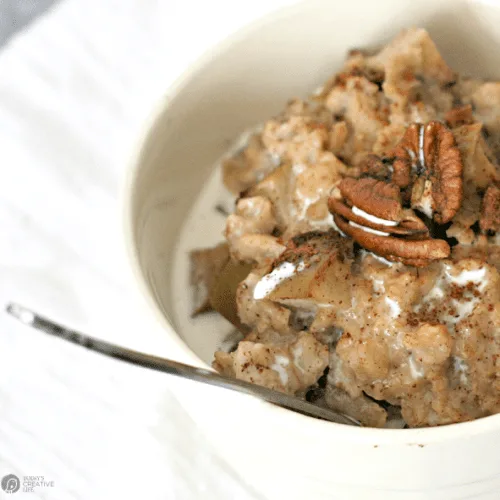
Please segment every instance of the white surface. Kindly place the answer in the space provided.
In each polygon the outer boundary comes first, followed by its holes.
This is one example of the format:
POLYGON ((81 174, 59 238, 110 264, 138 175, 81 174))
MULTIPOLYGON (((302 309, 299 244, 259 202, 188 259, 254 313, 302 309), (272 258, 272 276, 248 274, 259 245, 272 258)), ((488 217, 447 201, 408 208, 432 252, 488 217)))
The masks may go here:
MULTIPOLYGON (((170 82, 204 49, 251 19, 290 0, 256 0, 246 3, 218 0, 208 2, 147 0, 65 0, 26 32, 16 37, 0 55, 0 161, 2 177, 0 184, 0 304, 14 300, 90 333, 141 349, 160 352, 151 329, 157 328, 134 300, 122 250, 121 227, 117 196, 134 139, 153 103, 161 96, 170 82)), ((169 392, 170 378, 105 360, 22 327, 0 313, 0 474, 37 475, 55 481, 55 488, 37 488, 36 493, 16 493, 15 499, 135 499, 256 498, 223 462, 169 392)))

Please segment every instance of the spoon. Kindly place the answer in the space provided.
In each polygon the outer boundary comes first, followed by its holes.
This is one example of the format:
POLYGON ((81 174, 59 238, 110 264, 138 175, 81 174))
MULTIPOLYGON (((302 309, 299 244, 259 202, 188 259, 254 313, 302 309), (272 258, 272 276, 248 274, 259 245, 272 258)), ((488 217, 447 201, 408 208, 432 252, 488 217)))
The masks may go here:
POLYGON ((6 311, 24 324, 46 333, 101 354, 136 365, 203 383, 247 394, 288 409, 310 416, 341 424, 362 426, 357 420, 347 415, 342 414, 330 409, 317 406, 297 397, 244 381, 223 376, 215 372, 177 362, 172 360, 143 353, 125 348, 75 331, 58 324, 18 304, 12 303, 7 305, 6 311))

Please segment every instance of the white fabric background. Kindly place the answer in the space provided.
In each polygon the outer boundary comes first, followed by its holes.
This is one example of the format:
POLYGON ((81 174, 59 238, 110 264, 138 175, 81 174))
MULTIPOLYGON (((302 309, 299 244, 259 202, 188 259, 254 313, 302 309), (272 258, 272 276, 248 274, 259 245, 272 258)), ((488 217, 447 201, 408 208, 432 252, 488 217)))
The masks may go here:
MULTIPOLYGON (((135 140, 153 106, 176 76, 204 50, 234 30, 262 14, 294 0, 253 0, 249 3, 226 0, 64 0, 22 34, 15 36, 0 54, 0 306, 13 299, 58 320, 96 335, 140 349, 156 351, 149 318, 133 297, 122 246, 118 193, 135 140)), ((55 480, 55 488, 37 488, 36 493, 15 493, 15 499, 199 499, 250 499, 262 497, 239 479, 206 442, 194 423, 168 391, 170 378, 107 360, 51 339, 13 322, 0 311, 0 477, 7 474, 44 476, 47 481, 55 480)))
POLYGON ((49 8, 56 0, 2 0, 0 3, 0 46, 11 36, 16 32, 20 30, 39 15, 49 8))

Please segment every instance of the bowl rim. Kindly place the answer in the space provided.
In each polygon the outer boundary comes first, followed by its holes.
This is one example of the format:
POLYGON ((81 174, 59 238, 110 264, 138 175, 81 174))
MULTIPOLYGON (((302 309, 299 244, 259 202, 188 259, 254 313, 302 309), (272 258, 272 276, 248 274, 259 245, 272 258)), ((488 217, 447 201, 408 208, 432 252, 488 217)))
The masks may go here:
MULTIPOLYGON (((173 326, 161 311, 150 290, 141 268, 138 250, 135 243, 134 214, 134 203, 136 183, 142 164, 145 148, 152 134, 173 103, 192 79, 210 65, 213 60, 224 53, 234 43, 257 33, 263 26, 273 23, 280 18, 299 12, 305 8, 310 9, 315 4, 328 4, 328 0, 299 0, 295 3, 271 10, 238 28, 205 50, 179 74, 153 106, 141 124, 138 136, 133 140, 121 189, 119 202, 124 245, 129 267, 141 301, 153 315, 190 362, 194 365, 209 369, 213 369, 199 358, 182 339, 173 326)), ((264 407, 268 413, 266 419, 276 420, 275 424, 295 427, 308 425, 308 432, 323 440, 327 431, 336 439, 349 440, 373 446, 382 444, 389 445, 423 445, 496 432, 500 432, 500 413, 470 421, 434 427, 403 429, 384 429, 365 427, 355 427, 324 421, 288 410, 254 398, 250 398, 255 405, 264 407)), ((450 2, 455 0, 444 0, 450 2)))

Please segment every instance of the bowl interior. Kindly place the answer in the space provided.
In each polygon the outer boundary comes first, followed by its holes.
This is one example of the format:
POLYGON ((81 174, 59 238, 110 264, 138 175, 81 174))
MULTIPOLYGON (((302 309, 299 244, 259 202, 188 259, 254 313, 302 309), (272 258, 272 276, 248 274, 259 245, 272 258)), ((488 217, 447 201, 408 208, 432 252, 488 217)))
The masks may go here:
MULTIPOLYGON (((355 47, 373 47, 384 43, 405 27, 420 26, 427 28, 449 64, 457 71, 477 76, 500 77, 499 53, 493 49, 500 40, 500 33, 496 28, 500 19, 500 11, 484 2, 413 0, 386 0, 375 2, 356 0, 340 4, 325 0, 304 2, 279 12, 243 30, 202 58, 168 93, 142 147, 131 184, 131 224, 134 245, 141 273, 157 306, 194 353, 208 363, 220 339, 216 332, 217 323, 209 323, 210 335, 202 335, 191 323, 182 321, 188 309, 179 310, 179 303, 186 303, 187 291, 178 281, 172 287, 173 271, 176 267, 175 250, 189 211, 205 183, 216 161, 241 132, 280 111, 288 98, 306 95, 324 81, 340 67, 347 51, 355 47)), ((219 225, 203 231, 204 224, 186 229, 199 247, 211 245, 222 238, 223 220, 219 225)))

